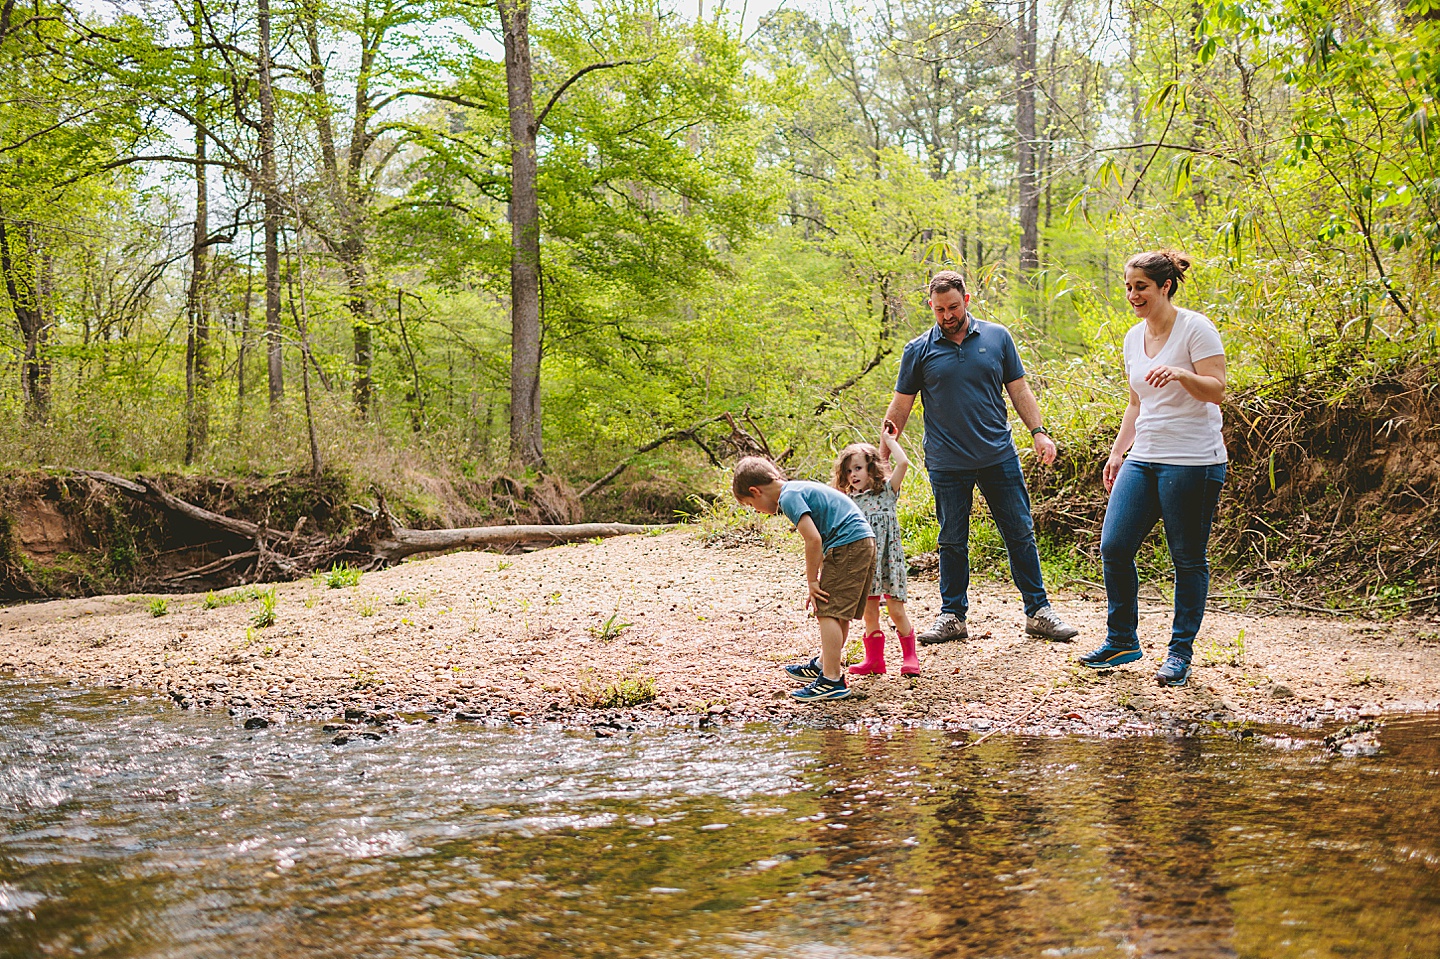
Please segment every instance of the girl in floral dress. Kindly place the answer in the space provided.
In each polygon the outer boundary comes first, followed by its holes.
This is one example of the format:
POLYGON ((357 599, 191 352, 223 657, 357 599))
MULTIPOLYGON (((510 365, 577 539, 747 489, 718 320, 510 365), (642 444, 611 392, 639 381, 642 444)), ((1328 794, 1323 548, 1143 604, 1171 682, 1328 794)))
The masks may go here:
POLYGON ((884 600, 902 650, 901 676, 917 676, 920 672, 914 629, 905 611, 907 570, 897 515, 898 492, 909 465, 908 458, 896 440, 894 425, 886 420, 882 437, 884 451, 868 443, 851 444, 837 458, 831 485, 849 494, 865 515, 875 535, 877 559, 872 588, 864 613, 865 632, 863 636, 864 660, 848 669, 852 675, 885 674, 884 652, 886 636, 880 625, 880 602, 884 600))

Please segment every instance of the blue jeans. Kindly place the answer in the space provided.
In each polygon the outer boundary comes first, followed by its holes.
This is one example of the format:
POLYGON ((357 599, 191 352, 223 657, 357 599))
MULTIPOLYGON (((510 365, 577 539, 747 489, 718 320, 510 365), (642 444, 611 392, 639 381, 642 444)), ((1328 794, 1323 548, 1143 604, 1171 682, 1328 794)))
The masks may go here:
POLYGON ((1156 464, 1127 459, 1120 469, 1109 498, 1103 526, 1101 549, 1108 602, 1108 645, 1124 648, 1138 648, 1138 572, 1133 558, 1159 518, 1163 520, 1166 540, 1174 567, 1174 612, 1168 653, 1190 663, 1195 639, 1202 622, 1208 595, 1209 571, 1206 551, 1215 509, 1226 475, 1227 465, 1191 466, 1156 464))
POLYGON ((978 470, 928 470, 940 528, 938 548, 940 589, 943 612, 952 613, 963 620, 967 617, 970 570, 968 551, 969 521, 973 506, 973 490, 978 484, 1006 546, 1012 577, 1023 598, 1027 616, 1048 605, 1034 536, 1029 497, 1018 456, 1012 455, 1001 462, 978 470))

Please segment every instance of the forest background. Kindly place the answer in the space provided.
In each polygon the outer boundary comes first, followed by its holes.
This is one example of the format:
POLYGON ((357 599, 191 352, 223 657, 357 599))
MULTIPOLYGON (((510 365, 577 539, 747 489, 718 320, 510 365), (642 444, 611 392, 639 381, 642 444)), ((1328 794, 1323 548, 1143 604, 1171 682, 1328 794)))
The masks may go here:
MULTIPOLYGON (((1103 497, 1098 474, 1126 399, 1118 346, 1131 320, 1119 271, 1129 253, 1163 246, 1187 250, 1198 264, 1177 302, 1208 314, 1227 340, 1233 389, 1225 411, 1233 463, 1214 554, 1235 595, 1390 613, 1436 602, 1440 427, 1436 422, 1436 258, 1440 251, 1440 154, 1434 143, 1440 75, 1440 5, 1433 0, 989 0, 780 6, 760 17, 722 6, 683 11, 647 0, 123 0, 113 3, 0 0, 0 461, 15 483, 59 467, 311 485, 337 504, 377 487, 417 526, 524 516, 543 473, 579 515, 665 518, 721 490, 726 456, 754 440, 798 474, 822 479, 840 445, 874 437, 904 342, 930 325, 923 285, 937 268, 964 271, 977 313, 1013 330, 1063 457, 1049 470, 1027 459, 1047 561, 1072 582, 1093 578, 1103 497)), ((936 527, 922 472, 903 505, 911 555, 933 548, 936 527)), ((975 548, 998 563, 1004 551, 983 522, 975 548)))

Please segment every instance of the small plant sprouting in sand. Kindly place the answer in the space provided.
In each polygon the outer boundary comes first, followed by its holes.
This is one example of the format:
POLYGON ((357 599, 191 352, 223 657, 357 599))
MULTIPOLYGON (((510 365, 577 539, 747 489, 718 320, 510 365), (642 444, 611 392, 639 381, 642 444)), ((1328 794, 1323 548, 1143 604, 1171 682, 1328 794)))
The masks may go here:
POLYGON ((582 668, 575 699, 580 705, 603 709, 627 708, 653 701, 656 697, 657 678, 634 669, 616 676, 607 684, 600 678, 593 667, 582 668))
POLYGON ((860 662, 864 657, 863 643, 858 639, 853 639, 848 641, 842 653, 842 665, 846 665, 860 662))
POLYGON ((429 595, 428 591, 421 591, 413 594, 403 591, 395 596, 392 602, 395 605, 400 606, 413 604, 417 608, 424 609, 428 601, 429 595))
POLYGON ((313 595, 307 595, 303 601, 304 608, 309 609, 313 609, 317 603, 317 598, 313 595))
POLYGON ((500 560, 497 565, 496 570, 498 572, 504 571, 509 569, 514 566, 513 562, 506 560, 500 560))
POLYGON ((276 621, 276 597, 275 588, 271 588, 259 591, 260 608, 252 615, 251 620, 252 625, 257 628, 265 628, 273 625, 276 621))
POLYGON ((261 598, 264 591, 253 585, 249 585, 233 591, 218 593, 212 591, 207 593, 202 604, 204 609, 208 610, 225 607, 239 603, 261 598))
POLYGON ((350 587, 358 585, 361 579, 362 571, 357 567, 347 563, 335 565, 324 575, 324 580, 328 588, 335 589, 350 587))
POLYGON ((356 609, 360 616, 366 618, 375 616, 379 608, 379 598, 372 594, 365 594, 357 597, 356 602, 356 609))
POLYGON ((1346 676, 1347 682, 1350 686, 1359 687, 1367 687, 1383 685, 1385 681, 1383 677, 1373 674, 1367 670, 1360 672, 1347 672, 1346 676))
POLYGON ((363 669, 358 669, 349 675, 352 680, 356 689, 362 689, 380 686, 382 682, 374 671, 363 669))
POLYGON ((165 597, 155 597, 150 600, 147 607, 151 615, 156 618, 165 616, 169 612, 168 601, 165 597))
POLYGON ((1211 666, 1219 665, 1234 666, 1239 666, 1243 665, 1245 654, 1245 631, 1242 627, 1233 640, 1226 642, 1211 642, 1202 647, 1201 654, 1202 665, 1211 666))
POLYGON ((619 638, 634 623, 621 621, 621 613, 617 607, 615 612, 602 623, 590 627, 588 631, 600 641, 607 643, 619 638))

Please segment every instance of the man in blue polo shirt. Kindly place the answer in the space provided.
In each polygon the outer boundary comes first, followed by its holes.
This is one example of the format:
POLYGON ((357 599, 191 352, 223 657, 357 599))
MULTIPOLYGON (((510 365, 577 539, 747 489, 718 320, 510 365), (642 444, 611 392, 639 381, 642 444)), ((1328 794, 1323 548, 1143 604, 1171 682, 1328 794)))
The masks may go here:
POLYGON ((974 488, 978 483, 1005 543, 1012 575, 1024 601, 1027 634, 1067 642, 1079 633, 1051 608, 1043 583, 1026 485, 1009 425, 1005 394, 1031 433, 1038 456, 1048 465, 1056 457, 1056 446, 1043 427, 1038 403, 1027 384, 1013 339, 1005 327, 970 316, 963 278, 954 271, 941 271, 929 283, 929 302, 937 324, 905 346, 893 398, 885 415, 898 433, 904 429, 919 394, 924 408, 924 449, 940 527, 938 554, 942 610, 934 625, 917 637, 925 645, 966 638, 969 576, 968 535, 974 488))

